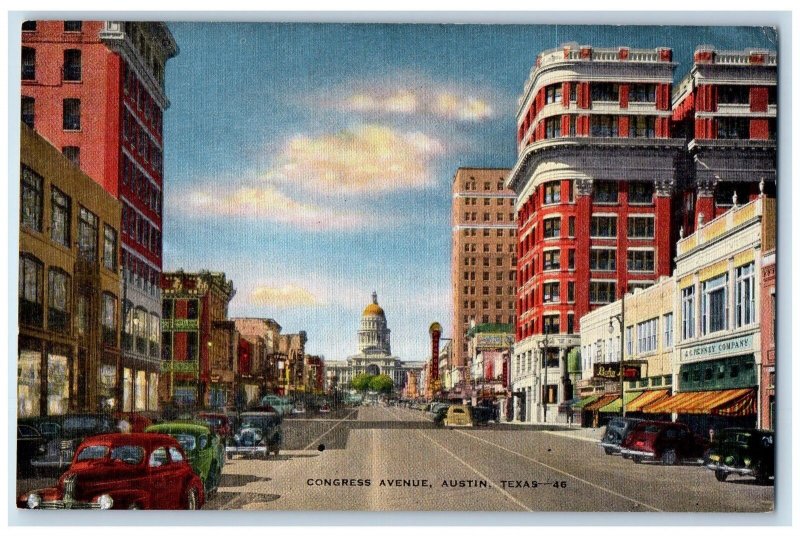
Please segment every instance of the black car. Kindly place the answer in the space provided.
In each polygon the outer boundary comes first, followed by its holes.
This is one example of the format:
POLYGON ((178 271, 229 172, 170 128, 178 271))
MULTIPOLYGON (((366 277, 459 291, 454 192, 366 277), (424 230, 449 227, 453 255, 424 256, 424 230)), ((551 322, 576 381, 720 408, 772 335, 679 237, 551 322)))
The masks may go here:
POLYGON ((86 437, 105 433, 118 432, 116 421, 113 416, 105 414, 69 414, 62 416, 52 417, 45 423, 58 425, 57 432, 54 437, 48 440, 44 453, 31 459, 31 465, 36 472, 60 472, 68 468, 71 463, 76 448, 86 437))
POLYGON ((440 405, 437 409, 433 416, 433 420, 434 424, 438 427, 443 427, 443 423, 450 405, 440 405))
POLYGON ((607 455, 612 455, 620 452, 620 445, 631 429, 634 425, 644 420, 641 419, 622 417, 614 417, 608 423, 604 435, 601 441, 600 445, 604 450, 607 455))
POLYGON ((496 410, 494 407, 488 406, 476 406, 472 408, 472 418, 475 425, 485 425, 492 421, 497 421, 496 410))
POLYGON ((36 429, 29 425, 23 424, 19 424, 17 428, 17 475, 20 476, 31 470, 31 460, 35 457, 43 455, 45 452, 47 441, 43 435, 36 429))
POLYGON ((774 432, 765 430, 742 428, 730 428, 722 431, 716 436, 705 460, 705 466, 714 472, 717 481, 725 481, 730 474, 753 477, 760 483, 768 483, 770 478, 774 476, 774 432))
POLYGON ((239 417, 233 437, 229 439, 225 449, 228 459, 232 459, 235 454, 248 454, 252 456, 259 456, 265 458, 271 453, 278 455, 283 442, 283 435, 281 427, 281 417, 275 412, 252 411, 242 413, 239 417))

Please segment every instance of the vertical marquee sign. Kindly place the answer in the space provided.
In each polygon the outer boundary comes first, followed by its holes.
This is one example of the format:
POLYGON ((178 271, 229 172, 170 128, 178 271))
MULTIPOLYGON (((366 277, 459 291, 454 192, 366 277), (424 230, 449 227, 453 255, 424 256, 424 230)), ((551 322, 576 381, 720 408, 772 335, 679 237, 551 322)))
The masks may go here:
POLYGON ((435 385, 439 378, 439 369, 438 365, 439 357, 439 347, 442 328, 438 322, 435 322, 430 325, 429 331, 431 338, 431 360, 430 377, 433 385, 435 385))

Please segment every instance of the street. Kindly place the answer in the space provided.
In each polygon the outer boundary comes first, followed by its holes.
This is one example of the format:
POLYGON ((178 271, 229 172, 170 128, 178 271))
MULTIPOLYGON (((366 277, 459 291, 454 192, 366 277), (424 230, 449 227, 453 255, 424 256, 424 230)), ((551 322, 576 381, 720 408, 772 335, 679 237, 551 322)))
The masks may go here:
POLYGON ((654 463, 635 464, 618 456, 606 456, 585 430, 548 431, 508 424, 455 430, 435 428, 422 412, 404 408, 374 406, 345 409, 328 414, 284 420, 285 443, 280 455, 267 460, 235 459, 226 463, 220 488, 203 509, 290 510, 461 511, 616 511, 761 512, 773 509, 774 487, 756 485, 754 480, 733 477, 723 484, 716 481, 713 473, 695 464, 669 467, 654 463))

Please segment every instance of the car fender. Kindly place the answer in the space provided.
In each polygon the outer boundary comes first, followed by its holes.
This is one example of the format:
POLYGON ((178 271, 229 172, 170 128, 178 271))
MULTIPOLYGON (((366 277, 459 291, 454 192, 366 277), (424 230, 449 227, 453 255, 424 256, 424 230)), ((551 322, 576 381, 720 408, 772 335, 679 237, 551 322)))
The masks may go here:
POLYGON ((201 479, 196 474, 192 473, 186 480, 183 489, 183 497, 185 498, 189 488, 193 486, 197 490, 198 496, 198 508, 202 507, 205 503, 205 492, 203 483, 201 479))
MULTIPOLYGON (((127 509, 130 505, 134 503, 138 504, 141 509, 151 509, 151 496, 148 492, 141 489, 119 489, 108 493, 114 501, 112 509, 127 509)), ((102 494, 99 494, 92 498, 94 502, 102 494)))
POLYGON ((17 497, 17 508, 27 508, 27 501, 30 494, 36 493, 41 497, 43 501, 49 501, 59 499, 59 490, 55 487, 46 487, 48 488, 35 489, 22 494, 17 497))

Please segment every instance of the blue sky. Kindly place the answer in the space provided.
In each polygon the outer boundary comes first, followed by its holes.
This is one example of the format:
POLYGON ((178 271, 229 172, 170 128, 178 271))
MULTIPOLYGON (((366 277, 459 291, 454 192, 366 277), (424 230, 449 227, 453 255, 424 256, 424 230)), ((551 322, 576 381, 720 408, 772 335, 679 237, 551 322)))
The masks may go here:
POLYGON ((171 106, 165 114, 165 177, 164 270, 223 270, 238 289, 228 315, 272 317, 288 332, 308 331, 307 351, 337 360, 356 352, 359 316, 374 289, 387 314, 395 354, 406 360, 424 360, 428 354, 428 324, 440 321, 449 336, 451 322, 450 263, 450 184, 459 166, 513 167, 515 157, 515 104, 538 52, 572 41, 595 46, 672 47, 680 78, 690 66, 694 47, 710 43, 719 49, 774 48, 775 37, 759 28, 695 27, 339 24, 169 23, 181 53, 168 63, 166 84, 171 106))

